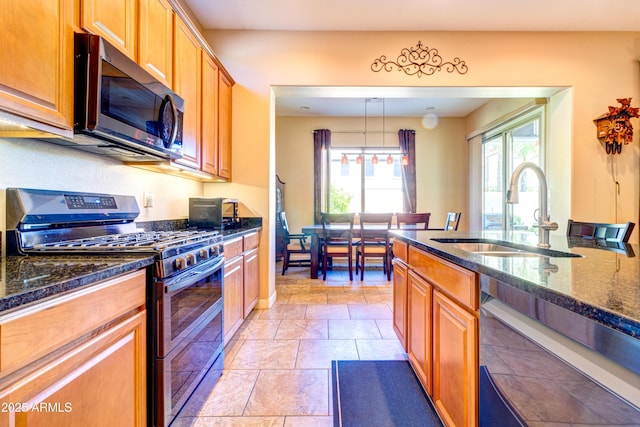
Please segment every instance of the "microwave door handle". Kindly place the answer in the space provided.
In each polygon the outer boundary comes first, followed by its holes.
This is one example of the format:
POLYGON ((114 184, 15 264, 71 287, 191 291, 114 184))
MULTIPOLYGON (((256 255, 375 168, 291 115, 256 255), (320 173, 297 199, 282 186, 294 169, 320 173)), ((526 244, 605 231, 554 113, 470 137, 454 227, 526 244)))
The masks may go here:
POLYGON ((167 94, 165 97, 166 102, 168 103, 171 109, 172 121, 173 125, 171 130, 171 134, 169 140, 169 147, 174 143, 177 136, 178 128, 178 118, 177 111, 175 105, 174 100, 171 94, 167 94))

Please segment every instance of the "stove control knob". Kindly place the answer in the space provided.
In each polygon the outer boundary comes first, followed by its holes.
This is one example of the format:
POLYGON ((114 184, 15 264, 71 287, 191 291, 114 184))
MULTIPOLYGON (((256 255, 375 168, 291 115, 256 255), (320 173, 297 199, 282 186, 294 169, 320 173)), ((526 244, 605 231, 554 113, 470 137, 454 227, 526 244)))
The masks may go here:
POLYGON ((186 255, 186 262, 187 266, 191 266, 195 265, 196 261, 194 254, 189 253, 189 254, 186 255))
POLYGON ((218 256, 219 253, 218 248, 217 246, 212 246, 209 251, 211 257, 215 257, 218 256))
POLYGON ((201 249, 199 255, 200 253, 200 258, 203 260, 207 260, 205 259, 209 258, 209 252, 205 249, 201 249))
POLYGON ((178 270, 183 270, 186 268, 187 264, 185 258, 176 258, 175 261, 175 269, 178 270))

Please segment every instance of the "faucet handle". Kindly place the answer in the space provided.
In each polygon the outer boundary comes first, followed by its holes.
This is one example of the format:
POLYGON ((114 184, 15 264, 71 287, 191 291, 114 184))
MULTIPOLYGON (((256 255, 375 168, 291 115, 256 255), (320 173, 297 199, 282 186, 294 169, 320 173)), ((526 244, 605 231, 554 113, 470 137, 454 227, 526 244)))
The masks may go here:
POLYGON ((559 227, 557 223, 555 222, 544 222, 541 224, 534 224, 533 227, 538 227, 543 230, 551 230, 553 231, 558 230, 559 227))

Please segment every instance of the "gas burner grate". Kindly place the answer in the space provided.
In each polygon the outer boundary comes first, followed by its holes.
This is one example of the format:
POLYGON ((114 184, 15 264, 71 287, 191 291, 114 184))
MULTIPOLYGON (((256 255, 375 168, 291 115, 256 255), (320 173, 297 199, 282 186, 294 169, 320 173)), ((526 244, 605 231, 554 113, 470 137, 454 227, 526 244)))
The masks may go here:
POLYGON ((121 250, 150 249, 156 251, 160 251, 174 247, 189 245, 200 241, 215 238, 220 234, 216 231, 179 230, 181 231, 174 231, 138 232, 131 233, 107 235, 61 241, 57 242, 40 244, 35 245, 33 249, 40 250, 64 250, 68 249, 77 250, 87 249, 88 250, 121 250))

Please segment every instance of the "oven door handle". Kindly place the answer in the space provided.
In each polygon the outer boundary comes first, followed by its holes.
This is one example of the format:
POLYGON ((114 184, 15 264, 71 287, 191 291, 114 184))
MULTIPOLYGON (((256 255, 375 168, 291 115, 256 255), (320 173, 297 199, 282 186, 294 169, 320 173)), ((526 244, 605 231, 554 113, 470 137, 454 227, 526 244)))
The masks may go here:
POLYGON ((175 282, 173 281, 165 285, 164 290, 165 294, 172 293, 189 286, 196 282, 209 276, 216 270, 222 269, 224 262, 224 257, 215 258, 211 263, 208 262, 199 266, 197 266, 185 275, 180 275, 177 277, 175 282))

